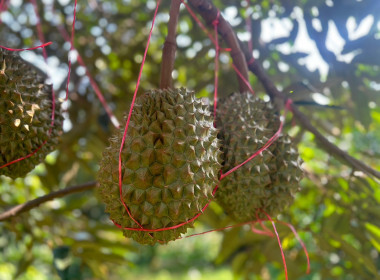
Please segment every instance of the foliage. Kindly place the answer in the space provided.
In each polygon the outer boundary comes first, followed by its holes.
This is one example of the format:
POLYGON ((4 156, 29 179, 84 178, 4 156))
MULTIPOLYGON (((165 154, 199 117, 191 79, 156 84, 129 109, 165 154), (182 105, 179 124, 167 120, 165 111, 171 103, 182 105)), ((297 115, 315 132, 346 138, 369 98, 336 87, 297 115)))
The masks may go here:
MULTIPOLYGON (((353 0, 272 0, 252 1, 248 8, 245 1, 214 0, 241 39, 249 39, 244 17, 252 17, 252 39, 255 56, 277 87, 287 93, 320 131, 333 143, 374 168, 379 170, 380 112, 380 2, 376 0, 359 1, 353 0)), ((281 256, 275 239, 252 233, 249 228, 242 227, 171 242, 166 246, 141 246, 123 237, 121 231, 112 225, 104 212, 104 207, 90 190, 46 203, 35 209, 0 224, 0 279, 171 279, 231 279, 231 270, 237 279, 284 279, 281 256)), ((298 144, 307 175, 300 185, 302 189, 292 207, 277 218, 295 225, 307 246, 311 259, 311 275, 305 275, 306 261, 303 251, 290 230, 282 225, 278 226, 286 256, 290 279, 380 279, 380 192, 378 181, 339 162, 314 141, 314 136, 297 126, 292 127, 289 119, 287 129, 298 144)), ((75 37, 75 45, 119 120, 128 109, 136 81, 155 5, 153 0, 89 0, 78 4, 75 37)), ((64 133, 58 149, 24 179, 11 180, 0 176, 0 209, 5 209, 66 186, 93 180, 103 151, 108 144, 108 137, 115 131, 89 83, 82 66, 73 62, 69 99, 66 103, 64 133)), ((183 8, 180 17, 177 55, 174 76, 176 85, 194 89, 200 97, 210 97, 213 90, 214 49, 212 43, 183 8)), ((64 97, 69 45, 58 32, 57 25, 62 24, 70 32, 73 13, 73 1, 44 1, 38 3, 45 40, 54 42, 47 49, 56 90, 60 98, 64 97)), ((2 13, 1 45, 17 48, 39 44, 32 4, 28 1, 11 1, 8 10, 2 13)), ((140 92, 158 87, 162 46, 167 32, 169 1, 162 1, 143 73, 140 92)), ((189 234, 233 224, 216 204, 212 204, 189 234)), ((219 90, 221 97, 237 90, 238 85, 226 51, 220 57, 221 62, 219 90)), ((41 51, 29 51, 22 55, 45 71, 41 51)), ((256 92, 266 99, 265 92, 255 76, 251 75, 250 80, 256 92)))

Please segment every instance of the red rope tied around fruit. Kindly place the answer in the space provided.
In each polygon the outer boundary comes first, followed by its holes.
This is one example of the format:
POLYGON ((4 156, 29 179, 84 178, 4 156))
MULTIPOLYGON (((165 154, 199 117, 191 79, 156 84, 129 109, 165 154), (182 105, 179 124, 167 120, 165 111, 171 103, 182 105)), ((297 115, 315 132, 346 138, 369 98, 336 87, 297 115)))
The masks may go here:
MULTIPOLYGON (((124 132, 123 134, 121 146, 119 152, 119 163, 118 167, 119 177, 119 191, 120 199, 123 205, 129 216, 140 228, 133 228, 123 227, 119 224, 114 221, 113 222, 116 226, 122 229, 136 231, 152 232, 156 232, 175 229, 193 221, 199 217, 207 208, 211 200, 202 208, 201 212, 196 215, 192 218, 187 221, 177 225, 171 227, 155 229, 147 229, 143 228, 141 224, 133 217, 128 207, 124 201, 122 197, 122 159, 121 157, 127 134, 130 121, 132 115, 133 109, 139 86, 141 80, 142 72, 146 59, 147 53, 149 46, 157 13, 160 2, 158 0, 153 18, 152 23, 143 57, 137 81, 136 86, 128 116, 124 132)), ((264 146, 245 161, 234 168, 225 173, 221 175, 220 180, 221 180, 242 166, 247 163, 259 154, 268 148, 279 136, 281 134, 284 122, 284 116, 280 122, 280 126, 278 130, 268 141, 264 146)), ((217 17, 213 22, 215 32, 217 37, 217 26, 219 22, 218 17, 220 16, 220 12, 218 12, 217 17)), ((212 40, 216 45, 216 49, 218 49, 218 40, 213 38, 212 40)), ((213 197, 216 192, 218 187, 218 186, 216 186, 213 191, 213 197)), ((181 0, 184 5, 189 8, 185 3, 181 0)), ((286 109, 283 116, 287 113, 286 109)), ((203 24, 199 25, 205 28, 203 24)), ((200 23, 199 19, 196 21, 200 23)), ((245 80, 246 83, 250 83, 249 82, 245 80)), ((216 89, 216 95, 217 93, 217 86, 216 89)))
MULTIPOLYGON (((260 219, 259 216, 259 211, 256 211, 256 223, 254 223, 252 225, 251 229, 253 232, 257 231, 261 231, 259 230, 258 230, 254 227, 257 222, 259 224, 263 230, 261 234, 263 235, 267 235, 267 236, 271 237, 275 236, 273 234, 263 223, 264 220, 260 219)), ((258 234, 260 234, 259 232, 258 234)))
MULTIPOLYGON (((114 221, 112 222, 121 229, 127 230, 149 232, 157 232, 171 230, 176 229, 182 226, 192 222, 198 218, 207 208, 212 200, 209 200, 199 213, 192 218, 184 222, 174 226, 156 229, 147 229, 143 228, 141 224, 133 217, 128 207, 122 197, 122 161, 121 157, 122 151, 124 146, 127 133, 137 93, 141 78, 143 67, 145 63, 147 52, 152 34, 153 29, 160 1, 158 1, 152 22, 152 24, 144 54, 140 69, 139 75, 137 81, 136 87, 132 101, 125 128, 119 153, 119 191, 120 199, 122 203, 130 218, 137 224, 139 228, 132 228, 124 227, 114 221)), ((218 12, 217 18, 212 22, 215 27, 215 35, 216 37, 214 41, 216 42, 216 54, 215 59, 216 67, 215 74, 216 72, 215 83, 215 89, 214 93, 217 101, 217 88, 218 80, 217 76, 218 70, 218 58, 219 48, 217 34, 217 26, 219 22, 218 18, 220 14, 218 12)), ((216 186, 213 191, 212 195, 214 196, 217 190, 218 186, 216 186)), ((216 102, 215 105, 216 109, 216 102)))
MULTIPOLYGON (((221 180, 242 166, 247 163, 259 154, 267 149, 280 135, 285 121, 285 117, 288 111, 292 111, 292 106, 291 108, 292 100, 288 98, 285 102, 285 107, 284 114, 280 120, 280 126, 278 130, 268 141, 264 146, 245 161, 227 172, 225 174, 221 174, 220 180, 221 180)), ((254 221, 237 225, 238 226, 250 223, 253 224, 251 228, 254 233, 266 235, 273 236, 272 232, 262 224, 263 219, 262 221, 258 216, 256 212, 257 217, 257 221, 254 221), (258 222, 265 231, 261 231, 254 228, 254 224, 258 222)), ((310 263, 308 253, 305 244, 303 243, 294 227, 290 224, 278 221, 288 226, 292 231, 303 248, 306 255, 308 264, 307 269, 307 273, 311 272, 310 271, 310 263)), ((288 279, 286 263, 280 239, 273 221, 268 214, 264 212, 267 217, 269 218, 272 223, 278 242, 280 248, 285 270, 286 279, 288 279)), ((192 11, 189 6, 185 4, 190 14, 202 29, 208 34, 207 30, 198 18, 192 11)), ((254 92, 248 81, 245 78, 240 72, 234 64, 232 64, 233 68, 239 76, 249 88, 254 95, 254 92)), ((249 60, 248 64, 255 62, 253 57, 249 60)), ((235 226, 231 226, 224 228, 220 229, 221 230, 235 226)), ((189 236, 189 237, 194 236, 200 235, 203 233, 189 236)), ((219 231, 219 229, 205 232, 219 231)), ((247 0, 248 5, 250 0, 247 0)), ((219 17, 219 10, 218 15, 219 17)))
MULTIPOLYGON (((280 135, 282 131, 285 119, 285 117, 288 111, 288 107, 286 105, 282 118, 280 118, 280 124, 279 128, 273 136, 268 140, 264 146, 257 151, 251 156, 246 160, 228 171, 227 172, 222 174, 220 179, 222 179, 229 175, 236 170, 250 161, 258 155, 264 151, 271 146, 274 142, 280 135)), ((290 98, 287 102, 289 102, 290 98)))
MULTIPOLYGON (((113 222, 116 226, 122 229, 134 231, 152 232, 156 232, 176 229, 188 223, 192 222, 198 218, 207 208, 211 200, 203 207, 200 213, 199 213, 189 220, 174 226, 164 228, 154 229, 147 229, 143 228, 141 224, 133 217, 128 207, 122 197, 122 159, 121 157, 127 134, 130 121, 132 115, 133 109, 139 86, 141 79, 143 67, 145 63, 148 50, 159 5, 161 1, 158 1, 155 12, 153 18, 151 27, 141 65, 140 70, 137 81, 136 86, 128 116, 124 132, 123 134, 121 146, 119 152, 119 164, 118 168, 119 174, 119 193, 122 204, 127 212, 129 216, 136 224, 140 228, 134 228, 124 227, 114 221, 113 222)), ((258 151, 245 161, 234 168, 230 170, 226 173, 221 175, 220 180, 221 180, 242 166, 247 163, 255 157, 260 153, 265 150, 277 139, 280 134, 282 130, 284 120, 281 120, 280 126, 278 130, 266 144, 258 151)), ((218 18, 220 14, 218 11, 217 18, 213 22, 215 32, 217 37, 217 26, 219 22, 218 18)), ((216 49, 220 48, 216 37, 213 41, 216 43, 216 49)), ((216 192, 218 187, 218 186, 216 186, 213 191, 213 197, 216 192)), ((215 86, 215 92, 217 96, 217 86, 215 86)), ((217 73, 218 69, 214 72, 217 73)), ((286 114, 287 110, 283 113, 286 114)), ((244 81, 247 83, 249 81, 244 81)), ((218 63, 215 64, 218 66, 218 63)))
MULTIPOLYGON (((159 6, 161 1, 158 0, 156 6, 148 38, 146 47, 144 52, 143 59, 141 64, 136 86, 133 97, 128 115, 120 148, 119 153, 119 159, 118 163, 119 173, 119 189, 120 199, 122 203, 130 218, 138 225, 140 229, 135 228, 132 230, 137 230, 146 231, 137 220, 133 217, 128 208, 122 197, 122 157, 121 159, 122 151, 124 146, 127 133, 132 113, 140 83, 142 74, 143 67, 145 63, 146 58, 155 22, 159 6)), ((116 226, 121 227, 121 226, 113 221, 116 226)))
MULTIPOLYGON (((130 218, 137 224, 139 228, 133 228, 123 227, 119 224, 114 221, 112 222, 121 229, 128 230, 137 231, 152 232, 156 232, 176 229, 182 226, 192 222, 198 218, 207 208, 210 204, 211 200, 202 208, 201 212, 196 215, 192 218, 184 222, 174 226, 156 229, 147 229, 143 228, 141 224, 133 217, 128 207, 124 201, 122 197, 122 161, 121 157, 122 151, 124 146, 127 133, 136 97, 141 78, 143 67, 145 63, 147 53, 156 17, 160 1, 158 1, 152 22, 152 24, 144 54, 140 69, 139 75, 137 81, 136 87, 132 101, 125 128, 119 153, 119 191, 120 199, 122 203, 130 218)), ((215 23, 215 29, 217 33, 217 27, 218 21, 216 18, 215 23)), ((213 197, 218 187, 217 185, 212 192, 213 197)), ((217 83, 215 93, 217 96, 217 83)), ((216 82, 218 81, 216 77, 216 82)), ((217 37, 216 40, 217 43, 217 37)), ((217 60, 217 54, 216 57, 217 60)))
POLYGON ((282 257, 285 273, 286 279, 288 279, 287 267, 283 250, 281 242, 276 228, 275 223, 278 222, 286 226, 291 230, 298 241, 301 245, 303 249, 307 259, 307 269, 306 273, 309 274, 310 272, 310 261, 309 257, 308 252, 304 243, 293 226, 290 224, 282 221, 274 220, 265 212, 261 210, 260 212, 264 213, 267 217, 266 220, 258 218, 258 213, 256 213, 257 221, 251 221, 237 224, 207 231, 186 236, 183 238, 188 238, 203 235, 208 233, 221 231, 232 228, 240 227, 246 225, 251 225, 251 231, 256 234, 265 235, 272 237, 276 236, 277 242, 278 242, 282 257), (275 233, 274 235, 263 223, 265 221, 270 221, 274 229, 275 233), (259 230, 254 227, 258 222, 263 229, 264 230, 259 230))
MULTIPOLYGON (((187 221, 171 227, 155 229, 145 229, 133 218, 128 208, 122 198, 121 185, 121 162, 119 161, 119 186, 121 200, 129 215, 132 219, 141 228, 131 228, 123 227, 119 224, 113 221, 116 226, 122 229, 127 230, 149 232, 156 232, 170 230, 178 228, 197 219, 207 208, 211 200, 205 205, 201 212, 196 215, 191 219, 187 221)), ((219 44, 217 34, 217 28, 219 21, 220 12, 218 11, 216 19, 211 23, 214 27, 215 39, 211 37, 202 23, 197 19, 195 15, 185 3, 181 0, 194 18, 214 43, 216 48, 215 63, 215 77, 214 100, 214 117, 216 116, 217 98, 218 72, 218 68, 219 44)), ((220 180, 221 180, 251 160, 256 156, 267 149, 279 136, 281 134, 285 119, 285 115, 290 107, 291 100, 287 100, 285 108, 284 115, 280 121, 280 126, 278 130, 268 141, 262 148, 245 161, 221 176, 220 180)), ((250 223, 252 224, 252 231, 256 233, 272 236, 274 235, 263 224, 260 219, 257 221, 253 221, 220 229, 213 230, 202 233, 186 236, 189 237, 196 236, 211 232, 242 225, 250 223), (253 225, 258 222, 263 227, 264 231, 255 230, 253 225)), ((288 279, 288 276, 286 262, 280 238, 273 220, 271 218, 268 214, 264 212, 265 214, 271 222, 279 245, 284 266, 286 279, 288 279)), ((233 65, 234 69, 242 79, 249 87, 250 90, 253 94, 254 92, 249 83, 235 66, 233 65)), ((309 273, 310 268, 309 259, 306 248, 302 241, 301 244, 306 254, 308 262, 308 266, 307 273, 309 273)), ((291 229, 296 236, 299 241, 300 239, 293 226, 291 229)), ((216 186, 213 191, 213 196, 214 196, 219 186, 216 186)), ((144 57, 141 67, 142 68, 146 58, 144 57)), ((121 155, 122 147, 119 154, 119 160, 121 159, 121 155)), ((123 143, 125 139, 126 133, 123 134, 123 143)), ((147 45, 149 46, 150 34, 147 45)), ((139 75, 138 84, 140 80, 141 75, 139 75)), ((133 99, 132 106, 134 101, 133 99)))
POLYGON ((286 280, 288 280, 288 274, 286 262, 284 253, 282 248, 282 244, 278 233, 274 222, 270 216, 266 213, 264 212, 268 219, 271 223, 275 233, 280 249, 283 263, 284 268, 285 272, 285 276, 286 280))
POLYGON ((0 45, 0 48, 10 51, 16 51, 20 52, 23 51, 34 50, 40 48, 46 48, 44 47, 48 46, 52 44, 52 42, 48 42, 46 43, 45 43, 41 45, 39 45, 35 47, 27 48, 23 48, 19 49, 11 48, 3 46, 0 45))

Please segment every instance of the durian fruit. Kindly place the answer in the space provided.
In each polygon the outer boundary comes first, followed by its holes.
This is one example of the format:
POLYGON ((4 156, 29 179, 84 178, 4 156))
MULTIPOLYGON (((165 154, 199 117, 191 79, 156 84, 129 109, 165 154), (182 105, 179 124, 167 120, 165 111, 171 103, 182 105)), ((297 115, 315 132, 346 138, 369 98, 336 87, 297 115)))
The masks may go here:
POLYGON ((57 144, 60 132, 62 119, 59 113, 59 104, 56 104, 55 111, 55 122, 53 128, 51 124, 52 106, 52 88, 44 82, 45 80, 44 75, 35 67, 21 59, 17 52, 8 51, 0 48, 0 166, 1 166, 31 154, 37 150, 33 155, 20 161, 7 166, 0 169, 0 175, 5 175, 12 178, 23 177, 29 172, 38 164, 42 162, 48 153, 52 151, 57 144), (43 144, 48 139, 44 146, 43 144))
MULTIPOLYGON (((287 135, 282 134, 269 148, 229 175, 221 180, 216 196, 217 201, 229 216, 239 221, 244 222, 256 220, 256 215, 263 220, 267 218, 263 211, 272 216, 276 216, 292 203, 295 194, 299 189, 299 183, 302 178, 301 160, 295 147, 287 135)), ((236 166, 243 162, 266 144, 279 128, 280 122, 279 118, 272 106, 249 93, 236 93, 218 103, 216 126, 221 130, 219 136, 222 141, 224 159, 222 170, 225 173, 236 166)))
MULTIPOLYGON (((201 211, 206 204, 212 197, 213 188, 217 185, 221 164, 220 153, 220 146, 216 130, 213 126, 213 119, 206 105, 201 104, 195 97, 193 93, 183 88, 171 90, 153 90, 137 98, 134 107, 122 152, 122 197, 132 216, 146 229, 158 229, 172 227, 188 221, 201 211)), ((110 219, 125 228, 139 228, 137 224, 130 218, 120 199, 118 161, 120 147, 124 129, 120 129, 110 140, 110 146, 104 151, 98 174, 99 187, 98 189, 101 200, 106 204, 106 210, 110 215, 110 219)), ((124 235, 133 239, 142 244, 166 243, 176 239, 190 227, 194 224, 191 222, 176 229, 154 232, 123 230, 124 235)))

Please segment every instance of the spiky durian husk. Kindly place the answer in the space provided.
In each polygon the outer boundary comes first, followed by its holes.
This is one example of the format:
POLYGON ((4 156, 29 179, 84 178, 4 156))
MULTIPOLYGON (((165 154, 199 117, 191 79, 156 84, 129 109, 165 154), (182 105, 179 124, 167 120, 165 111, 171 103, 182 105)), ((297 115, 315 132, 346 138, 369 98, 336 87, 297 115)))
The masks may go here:
MULTIPOLYGON (((295 194, 299 189, 299 182, 302 177, 301 160, 295 147, 287 135, 281 135, 269 148, 228 176, 221 180, 216 196, 218 202, 230 216, 240 221, 256 220, 256 214, 261 218, 267 218, 261 209, 272 216, 279 214, 292 203, 295 194)), ((221 131, 219 135, 222 141, 224 162, 222 169, 224 173, 243 162, 267 143, 267 142, 277 131, 280 123, 279 118, 271 105, 259 99, 248 93, 234 94, 218 103, 217 118, 216 124, 221 131)))
MULTIPOLYGON (((182 88, 174 90, 155 90, 147 93, 136 99, 122 154, 122 196, 133 217, 146 229, 156 229, 172 227, 187 221, 199 213, 212 196, 212 190, 217 184, 219 170, 221 165, 219 143, 216 130, 213 126, 213 119, 206 106, 196 99, 193 93, 182 88)), ((137 224, 130 218, 120 200, 118 180, 118 160, 122 137, 125 129, 121 129, 110 141, 110 146, 104 151, 98 174, 99 185, 99 194, 105 205, 111 219, 123 227, 138 228, 137 224)), ((175 229, 150 233, 138 231, 123 230, 124 236, 132 238, 142 244, 166 243, 176 239, 190 227, 192 222, 175 229)))
POLYGON ((52 105, 52 87, 44 83, 45 78, 38 69, 21 59, 16 52, 7 51, 0 48, 0 166, 26 156, 38 150, 35 154, 16 163, 12 164, 0 169, 0 175, 5 175, 12 178, 23 177, 29 172, 38 164, 42 162, 48 153, 52 151, 58 142, 58 137, 60 133, 62 119, 59 113, 59 104, 56 104, 54 126, 51 125, 52 105))

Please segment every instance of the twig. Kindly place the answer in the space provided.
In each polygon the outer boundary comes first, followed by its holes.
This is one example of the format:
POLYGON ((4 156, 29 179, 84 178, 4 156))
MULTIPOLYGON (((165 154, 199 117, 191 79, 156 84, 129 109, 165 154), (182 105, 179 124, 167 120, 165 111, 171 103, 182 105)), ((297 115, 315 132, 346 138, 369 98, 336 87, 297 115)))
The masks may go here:
MULTIPOLYGON (((248 63, 248 69, 255 74, 262 84, 273 102, 277 105, 283 106, 287 98, 284 93, 280 92, 272 82, 269 77, 256 60, 253 59, 252 55, 244 44, 238 39, 230 25, 220 15, 220 23, 218 26, 219 33, 222 35, 228 46, 236 51, 240 51, 241 54, 236 54, 232 57, 236 66, 237 63, 236 58, 238 58, 242 55, 248 63), (234 47, 237 45, 241 47, 238 48, 234 47), (276 102, 277 100, 281 102, 276 102)), ((294 116, 302 127, 313 134, 321 148, 341 160, 348 165, 367 174, 380 179, 380 172, 374 169, 353 157, 332 143, 317 130, 311 123, 306 115, 299 111, 296 105, 292 104, 291 108, 294 116)), ((208 0, 187 0, 191 4, 209 25, 215 18, 218 9, 208 0)))
MULTIPOLYGON (((234 64, 238 70, 242 75, 247 82, 248 80, 248 70, 247 65, 244 54, 240 48, 238 39, 230 24, 224 19, 222 15, 219 15, 218 32, 223 38, 226 42, 228 46, 231 50, 230 54, 233 60, 234 64)), ((208 25, 212 26, 212 22, 218 17, 218 10, 211 2, 202 0, 188 0, 189 4, 201 15, 208 25)), ((249 92, 250 90, 248 86, 242 78, 238 76, 239 88, 240 92, 249 92)))
POLYGON ((174 68, 175 56, 177 47, 176 40, 176 32, 178 23, 179 13, 181 2, 180 0, 171 0, 170 14, 169 12, 170 18, 168 24, 168 34, 165 41, 163 49, 161 67, 161 75, 160 88, 163 89, 172 87, 172 72, 174 68))
POLYGON ((11 218, 17 216, 22 213, 30 210, 38 206, 42 203, 52 200, 56 198, 62 197, 73 193, 85 191, 91 189, 95 187, 97 183, 95 180, 91 182, 85 183, 80 185, 72 186, 58 191, 52 192, 48 194, 29 201, 19 205, 15 206, 4 212, 0 216, 0 222, 11 218))

